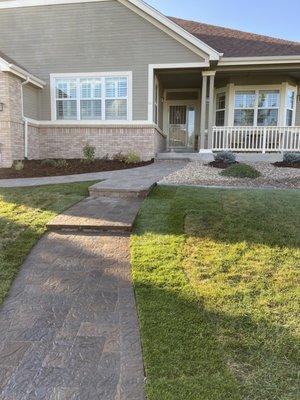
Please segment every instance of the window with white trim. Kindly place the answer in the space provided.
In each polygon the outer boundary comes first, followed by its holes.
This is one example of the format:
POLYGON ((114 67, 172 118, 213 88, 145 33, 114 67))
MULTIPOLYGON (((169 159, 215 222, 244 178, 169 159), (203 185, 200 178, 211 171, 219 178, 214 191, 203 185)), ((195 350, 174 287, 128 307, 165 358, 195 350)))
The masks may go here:
POLYGON ((65 78, 65 77, 54 78, 55 92, 55 101, 56 119, 61 120, 129 120, 128 100, 129 82, 128 76, 102 76, 92 77, 84 77, 65 78))
POLYGON ((279 114, 280 90, 248 90, 246 91, 235 91, 235 98, 234 121, 234 126, 278 126, 279 114))
POLYGON ((218 126, 224 126, 225 122, 225 118, 226 102, 226 92, 220 92, 216 94, 216 112, 215 125, 218 126))
POLYGON ((295 90, 289 89, 287 90, 286 103, 286 126, 292 126, 294 121, 295 103, 296 94, 295 90))
POLYGON ((259 90, 258 103, 257 122, 257 126, 278 126, 279 112, 280 90, 259 90))

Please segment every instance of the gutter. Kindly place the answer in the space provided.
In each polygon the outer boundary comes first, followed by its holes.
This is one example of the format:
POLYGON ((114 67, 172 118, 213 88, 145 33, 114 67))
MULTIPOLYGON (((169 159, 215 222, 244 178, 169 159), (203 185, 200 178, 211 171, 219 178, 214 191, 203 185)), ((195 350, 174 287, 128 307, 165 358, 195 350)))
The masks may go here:
POLYGON ((24 104, 23 87, 30 82, 30 78, 28 76, 27 79, 23 82, 21 84, 21 105, 22 115, 22 119, 24 123, 24 158, 27 159, 28 159, 28 121, 26 117, 24 115, 24 104))

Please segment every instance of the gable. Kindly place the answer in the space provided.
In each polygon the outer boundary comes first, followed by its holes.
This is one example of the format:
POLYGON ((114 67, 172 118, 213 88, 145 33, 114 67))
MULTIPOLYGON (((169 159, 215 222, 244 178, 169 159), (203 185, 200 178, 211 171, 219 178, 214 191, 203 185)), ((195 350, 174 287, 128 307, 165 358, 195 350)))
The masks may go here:
MULTIPOLYGON (((156 26, 161 29, 169 35, 175 38, 177 41, 186 46, 207 60, 219 60, 220 56, 220 53, 190 33, 155 9, 148 5, 143 0, 115 0, 118 1, 156 26)), ((104 2, 110 0, 5 0, 0 1, 0 9, 12 9, 28 7, 33 7, 53 5, 79 4, 97 2, 104 2)))
POLYGON ((102 2, 76 3, 64 5, 33 7, 0 10, 0 24, 1 28, 0 47, 7 55, 15 58, 22 65, 30 71, 43 79, 51 72, 68 72, 72 71, 87 72, 112 69, 131 70, 134 63, 140 69, 143 65, 165 63, 178 63, 201 62, 205 61, 204 59, 152 24, 117 1, 111 0, 102 2))

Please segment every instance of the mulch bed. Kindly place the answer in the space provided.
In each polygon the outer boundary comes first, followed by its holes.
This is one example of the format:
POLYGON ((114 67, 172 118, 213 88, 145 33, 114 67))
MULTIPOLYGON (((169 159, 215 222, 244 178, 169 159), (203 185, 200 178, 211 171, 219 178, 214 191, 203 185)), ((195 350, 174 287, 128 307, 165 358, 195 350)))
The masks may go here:
POLYGON ((63 168, 56 166, 43 163, 41 160, 28 160, 24 161, 24 168, 18 172, 13 168, 0 168, 0 179, 21 178, 43 177, 48 176, 57 176, 78 174, 85 173, 100 172, 117 170, 134 168, 149 165, 154 161, 142 162, 134 164, 126 164, 120 161, 114 160, 96 160, 90 164, 83 163, 80 159, 71 159, 67 161, 67 166, 63 168))
POLYGON ((276 162, 272 164, 276 167, 285 168, 298 168, 299 170, 300 166, 300 163, 289 164, 284 162, 276 162))
POLYGON ((221 161, 213 161, 208 164, 208 165, 213 167, 216 168, 221 169, 225 169, 231 165, 236 164, 238 164, 238 162, 237 162, 230 164, 225 163, 221 161))

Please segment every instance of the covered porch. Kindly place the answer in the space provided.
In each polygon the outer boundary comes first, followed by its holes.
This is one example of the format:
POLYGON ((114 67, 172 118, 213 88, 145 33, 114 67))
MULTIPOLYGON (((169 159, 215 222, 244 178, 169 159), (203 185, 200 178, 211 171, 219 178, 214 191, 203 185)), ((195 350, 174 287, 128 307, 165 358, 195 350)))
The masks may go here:
POLYGON ((217 151, 228 150, 238 153, 254 153, 267 154, 300 151, 300 105, 298 91, 298 87, 300 80, 300 64, 290 65, 233 66, 221 66, 206 68, 158 68, 154 70, 153 83, 153 120, 166 137, 166 152, 210 154, 217 151))

